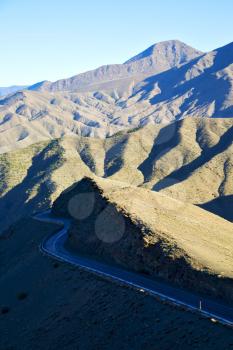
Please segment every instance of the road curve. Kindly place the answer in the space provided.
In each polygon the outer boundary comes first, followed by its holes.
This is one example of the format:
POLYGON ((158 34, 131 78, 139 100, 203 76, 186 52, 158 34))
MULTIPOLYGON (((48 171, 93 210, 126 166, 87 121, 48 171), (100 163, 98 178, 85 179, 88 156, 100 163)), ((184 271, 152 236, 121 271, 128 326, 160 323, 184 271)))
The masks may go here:
POLYGON ((161 283, 133 272, 117 267, 108 265, 85 257, 79 256, 68 251, 64 247, 64 243, 67 238, 67 234, 70 224, 70 220, 66 219, 59 219, 51 217, 49 211, 34 215, 34 219, 41 221, 63 225, 63 228, 55 234, 45 239, 40 246, 40 250, 50 256, 58 260, 63 261, 98 275, 115 281, 124 285, 133 287, 143 292, 157 297, 162 300, 165 300, 171 303, 179 306, 191 311, 199 312, 203 316, 218 321, 223 324, 230 326, 233 326, 233 308, 199 296, 191 293, 187 291, 170 286, 165 283, 161 283))

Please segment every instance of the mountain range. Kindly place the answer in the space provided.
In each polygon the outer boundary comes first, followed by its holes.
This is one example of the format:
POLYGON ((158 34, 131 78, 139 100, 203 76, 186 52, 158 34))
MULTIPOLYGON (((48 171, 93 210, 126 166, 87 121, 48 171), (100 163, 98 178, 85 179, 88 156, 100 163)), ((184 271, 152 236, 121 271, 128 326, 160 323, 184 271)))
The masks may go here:
POLYGON ((119 181, 163 193, 178 200, 198 205, 228 220, 233 221, 232 209, 233 201, 233 178, 232 174, 233 154, 232 150, 233 132, 233 118, 216 119, 206 118, 187 118, 168 125, 148 125, 138 130, 115 135, 106 139, 82 137, 78 135, 66 136, 59 139, 40 142, 27 147, 6 153, 0 154, 0 210, 2 214, 0 218, 0 226, 2 230, 23 216, 32 214, 33 212, 48 209, 61 192, 85 176, 91 177, 96 176, 119 181))
POLYGON ((156 44, 122 64, 103 66, 95 70, 84 73, 52 83, 47 81, 33 85, 26 90, 17 92, 0 98, 0 130, 1 134, 0 147, 0 152, 5 152, 20 147, 25 147, 35 142, 73 134, 104 138, 123 130, 130 130, 149 124, 167 123, 187 117, 212 117, 217 118, 233 116, 233 43, 207 53, 203 53, 177 40, 172 40, 156 44))
POLYGON ((0 136, 0 280, 1 296, 0 307, 1 349, 73 349, 76 345, 81 348, 108 348, 112 338, 117 349, 120 337, 125 348, 151 348, 157 343, 163 350, 176 346, 189 350, 195 345, 199 349, 230 349, 233 343, 230 327, 222 327, 215 318, 204 319, 201 315, 149 296, 145 289, 133 290, 77 267, 45 256, 41 249, 46 238, 56 233, 63 241, 53 241, 55 248, 62 245, 68 255, 75 255, 113 267, 123 268, 159 281, 165 285, 185 289, 198 294, 197 301, 201 298, 200 307, 207 308, 203 298, 213 298, 232 306, 233 294, 233 114, 233 43, 205 54, 177 40, 157 43, 121 64, 103 66, 94 70, 54 82, 44 81, 29 87, 12 87, 8 90, 0 90, 0 136), (49 210, 54 222, 39 222, 37 214, 49 210), (70 225, 61 230, 56 217, 69 219, 70 225), (157 338, 150 337, 156 332, 157 338))
POLYGON ((4 87, 0 87, 0 96, 3 96, 14 93, 18 91, 23 90, 28 88, 28 86, 19 86, 15 85, 15 86, 4 87))
POLYGON ((140 81, 145 77, 157 74, 188 62, 188 61, 199 56, 203 53, 177 40, 172 40, 163 42, 153 45, 141 53, 128 60, 123 64, 106 65, 98 68, 72 77, 68 79, 63 79, 53 83, 48 81, 42 82, 28 88, 31 90, 55 92, 60 91, 72 91, 85 92, 99 90, 104 90, 108 91, 115 90, 127 89, 128 85, 140 81), (122 79, 127 81, 121 82, 122 79))

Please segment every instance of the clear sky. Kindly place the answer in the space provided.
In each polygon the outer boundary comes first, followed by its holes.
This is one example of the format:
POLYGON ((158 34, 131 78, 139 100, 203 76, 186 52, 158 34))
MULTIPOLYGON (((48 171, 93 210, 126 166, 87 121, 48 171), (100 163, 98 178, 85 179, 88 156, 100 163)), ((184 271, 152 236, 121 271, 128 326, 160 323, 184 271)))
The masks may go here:
POLYGON ((205 51, 211 50, 233 41, 233 0, 109 0, 0 0, 0 28, 1 32, 0 41, 1 48, 0 81, 0 86, 6 86, 16 84, 30 84, 44 80, 54 80, 71 76, 104 64, 121 63, 155 43, 163 40, 178 39, 199 49, 205 51))

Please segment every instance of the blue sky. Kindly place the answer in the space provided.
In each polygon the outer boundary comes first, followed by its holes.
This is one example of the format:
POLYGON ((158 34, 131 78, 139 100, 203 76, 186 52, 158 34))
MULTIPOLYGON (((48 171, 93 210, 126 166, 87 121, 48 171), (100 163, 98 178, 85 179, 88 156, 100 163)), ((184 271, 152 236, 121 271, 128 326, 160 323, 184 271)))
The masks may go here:
POLYGON ((16 84, 30 84, 44 80, 54 80, 71 76, 107 63, 121 63, 156 42, 172 39, 178 39, 204 51, 208 51, 233 41, 233 0, 96 0, 0 0, 0 28, 1 32, 0 41, 1 48, 0 81, 0 86, 6 86, 16 84))

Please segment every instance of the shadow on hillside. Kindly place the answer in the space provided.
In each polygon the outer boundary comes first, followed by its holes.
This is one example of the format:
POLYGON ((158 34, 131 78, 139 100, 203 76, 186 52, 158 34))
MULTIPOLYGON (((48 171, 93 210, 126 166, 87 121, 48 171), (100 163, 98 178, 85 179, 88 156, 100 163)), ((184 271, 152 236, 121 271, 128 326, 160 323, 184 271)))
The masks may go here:
POLYGON ((122 168, 123 164, 122 154, 124 150, 127 145, 128 136, 126 136, 110 148, 106 153, 104 161, 104 177, 109 177, 114 174, 116 173, 122 168))
POLYGON ((218 276, 210 273, 207 269, 202 269, 201 263, 198 267, 198 260, 189 258, 182 249, 171 241, 167 240, 166 235, 162 238, 158 238, 154 243, 149 244, 145 244, 143 237, 152 235, 150 229, 141 222, 136 223, 131 212, 122 212, 116 209, 116 204, 111 203, 104 195, 102 191, 94 181, 88 178, 84 178, 64 192, 55 200, 52 210, 54 216, 71 217, 71 225, 66 243, 66 248, 72 252, 93 259, 113 265, 118 265, 130 270, 135 271, 155 279, 160 278, 177 286, 218 298, 230 303, 232 300, 233 280, 229 278, 218 278, 218 276), (84 218, 79 218, 72 215, 69 209, 69 203, 72 198, 76 198, 82 193, 92 193, 95 199, 93 203, 93 207, 89 215, 84 218), (124 222, 124 231, 118 237, 114 235, 122 225, 122 218, 124 222), (104 218, 100 216, 110 207, 115 210, 104 218), (114 240, 105 239, 114 236, 114 240), (99 232, 98 227, 102 229, 99 232))
POLYGON ((202 152, 201 155, 191 162, 174 171, 154 185, 153 188, 154 191, 159 191, 165 188, 169 187, 170 181, 167 180, 173 179, 177 183, 186 180, 191 174, 213 158, 227 149, 232 144, 233 138, 233 127, 231 127, 222 135, 218 143, 202 152))
POLYGON ((153 174, 155 165, 158 160, 170 151, 170 150, 178 145, 180 141, 180 136, 179 131, 182 127, 183 121, 177 121, 179 122, 169 124, 169 125, 161 129, 158 135, 155 139, 152 148, 148 157, 139 165, 137 169, 142 172, 144 178, 144 182, 148 182, 151 178, 153 174))
POLYGON ((233 195, 229 195, 227 196, 222 196, 210 201, 203 204, 198 205, 198 206, 215 214, 220 216, 229 221, 233 222, 233 195))
MULTIPOLYGON (((121 266, 129 270, 135 271, 155 279, 160 278, 177 286, 218 298, 232 303, 233 297, 233 280, 229 278, 220 278, 216 275, 212 274, 200 264, 198 264, 198 259, 192 259, 188 257, 182 249, 171 240, 169 240, 160 232, 161 236, 156 239, 153 243, 147 244, 143 237, 152 235, 150 229, 141 222, 135 221, 134 214, 129 211, 125 212, 120 210, 120 206, 116 211, 116 205, 106 198, 102 190, 94 180, 85 177, 60 195, 55 201, 53 205, 52 212, 54 216, 71 218, 71 224, 65 245, 65 247, 73 253, 113 265, 121 266), (69 203, 72 198, 82 198, 76 195, 85 194, 89 193, 93 194, 94 198, 92 209, 87 217, 81 218, 73 214, 69 209, 69 203), (120 227, 124 228, 122 232, 118 231, 120 227), (112 211, 105 211, 111 207, 112 211), (102 217, 103 213, 107 215, 102 217), (122 227, 122 218, 124 224, 122 227), (119 236, 115 234, 118 232, 119 236)), ((83 206, 85 210, 88 206, 81 201, 80 203, 76 202, 75 206, 83 206)), ((92 198, 88 196, 88 201, 92 198)), ((153 235, 158 234, 153 231, 153 235)))
POLYGON ((155 75, 144 80, 144 85, 141 91, 142 95, 141 100, 147 98, 148 92, 154 89, 155 83, 160 87, 161 92, 150 99, 150 104, 165 103, 168 101, 177 100, 180 96, 183 100, 179 107, 180 111, 174 116, 177 120, 181 117, 185 111, 193 110, 196 106, 205 107, 214 102, 214 107, 215 109, 212 116, 217 117, 221 116, 228 117, 232 117, 233 113, 233 108, 232 106, 222 111, 220 110, 225 99, 231 88, 230 82, 222 76, 216 77, 216 73, 233 63, 232 44, 231 44, 223 48, 218 49, 214 58, 213 63, 210 67, 204 69, 204 73, 193 77, 192 75, 196 73, 198 69, 197 65, 200 57, 196 58, 184 65, 178 68, 177 67, 173 68, 168 71, 155 75), (191 76, 190 80, 186 77, 190 72, 191 76))
POLYGON ((56 140, 54 140, 38 154, 32 158, 32 163, 27 172, 27 174, 23 181, 13 188, 2 197, 0 199, 0 207, 1 217, 0 219, 1 231, 5 229, 10 225, 21 217, 30 215, 36 208, 44 209, 49 207, 51 205, 49 196, 54 190, 54 185, 51 180, 51 172, 60 166, 60 155, 62 151, 56 140), (33 191, 37 190, 34 194, 33 191))

